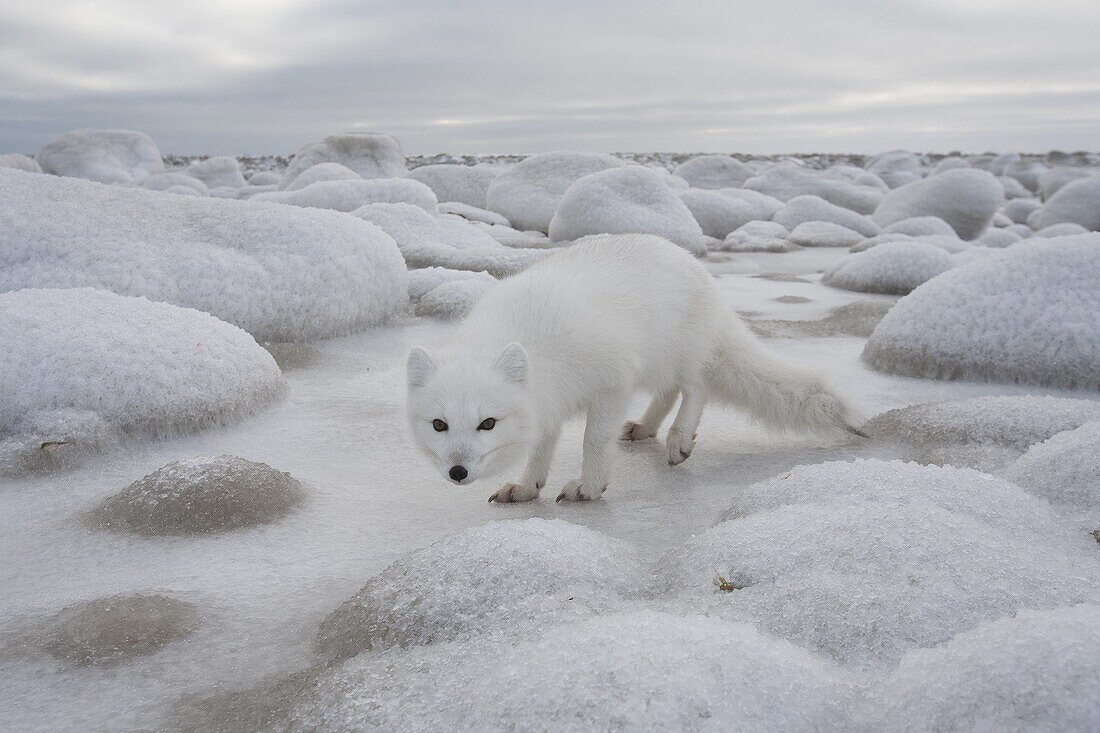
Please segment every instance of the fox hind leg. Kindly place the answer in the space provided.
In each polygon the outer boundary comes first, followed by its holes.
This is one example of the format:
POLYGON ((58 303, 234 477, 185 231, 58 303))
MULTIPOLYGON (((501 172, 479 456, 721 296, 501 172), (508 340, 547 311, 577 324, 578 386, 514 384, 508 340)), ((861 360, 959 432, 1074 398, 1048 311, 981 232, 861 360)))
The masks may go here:
POLYGON ((695 444, 695 437, 707 397, 706 387, 701 380, 697 383, 685 385, 681 389, 683 397, 680 407, 666 438, 666 446, 669 465, 677 465, 683 462, 690 456, 695 444))

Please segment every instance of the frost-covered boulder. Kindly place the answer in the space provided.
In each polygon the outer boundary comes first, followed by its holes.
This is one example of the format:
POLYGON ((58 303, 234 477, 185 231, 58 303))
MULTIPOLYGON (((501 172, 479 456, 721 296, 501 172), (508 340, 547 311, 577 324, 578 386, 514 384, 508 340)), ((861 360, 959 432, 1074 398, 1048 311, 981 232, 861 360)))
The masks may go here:
POLYGON ((776 212, 772 219, 790 230, 805 222, 817 221, 833 223, 855 231, 865 237, 870 237, 880 234, 881 228, 866 216, 840 206, 835 205, 817 196, 805 195, 790 199, 783 208, 776 212))
POLYGON ((922 179, 922 168, 920 160, 916 155, 908 151, 897 150, 874 155, 866 162, 865 169, 881 178, 892 190, 922 179))
POLYGON ((489 187, 499 172, 484 166, 472 166, 449 164, 419 166, 408 173, 408 177, 421 182, 430 187, 435 193, 439 201, 453 201, 482 209, 486 209, 486 195, 489 187))
POLYGON ((205 183, 189 175, 175 171, 170 171, 150 175, 141 182, 141 187, 149 190, 178 192, 180 188, 187 188, 196 195, 203 196, 209 195, 208 188, 205 183))
POLYGON ((437 212, 437 200, 432 190, 419 181, 403 178, 389 178, 387 179, 318 181, 298 190, 289 189, 256 195, 250 200, 263 201, 305 207, 350 212, 363 206, 375 203, 405 203, 417 206, 432 214, 437 212))
POLYGON ((1031 237, 1053 238, 1087 234, 1089 230, 1075 223, 1063 223, 1059 224, 1052 224, 1036 231, 1031 237))
POLYGON ((808 195, 820 197, 833 204, 863 214, 871 214, 883 197, 883 191, 875 187, 855 183, 849 179, 824 172, 813 171, 790 163, 782 163, 767 168, 745 182, 744 188, 762 193, 784 202, 799 196, 808 195))
POLYGON ((1013 223, 1022 224, 1026 224, 1029 216, 1035 211, 1042 208, 1042 204, 1037 199, 1012 199, 1003 207, 1002 211, 1013 223))
POLYGON ((409 299, 411 304, 415 305, 426 295, 438 286, 446 283, 458 281, 477 281, 492 285, 497 279, 487 272, 479 272, 451 269, 433 266, 409 271, 409 299))
POLYGON ((976 243, 986 247, 1001 248, 1006 248, 1023 240, 1017 233, 1001 229, 989 229, 976 240, 976 243))
POLYGON ((609 155, 564 151, 530 156, 495 178, 487 188, 485 207, 507 217, 517 229, 547 232, 560 200, 570 186, 579 179, 590 174, 622 166, 622 161, 609 155))
POLYGON ((769 219, 771 215, 759 216, 762 207, 719 191, 692 188, 676 191, 676 193, 692 214, 706 236, 723 239, 731 232, 749 222, 758 219, 769 219))
POLYGON ((1024 185, 1014 178, 1006 176, 1001 176, 998 179, 1002 186, 1003 195, 1006 200, 1011 200, 1019 198, 1030 198, 1033 194, 1024 185))
POLYGON ((796 226, 790 233, 788 237, 789 242, 800 246, 819 247, 850 247, 864 240, 864 236, 854 230, 834 223, 819 221, 807 221, 796 226))
POLYGON ((247 180, 248 185, 253 186, 277 186, 281 183, 282 175, 275 171, 257 171, 250 176, 247 180))
POLYGON ((293 181, 284 187, 286 191, 298 191, 312 184, 324 181, 355 181, 363 179, 354 171, 340 163, 328 162, 314 165, 298 174, 293 181))
POLYGON ((471 311, 487 292, 495 286, 495 281, 491 283, 478 280, 457 280, 440 284, 424 295, 416 304, 415 311, 418 316, 436 317, 448 320, 453 320, 461 318, 471 311))
POLYGON ((1042 201, 1047 201, 1059 190, 1067 184, 1080 179, 1088 177, 1097 173, 1096 169, 1073 167, 1057 167, 1044 172, 1039 178, 1039 192, 1042 201))
POLYGON ((549 234, 552 241, 568 241, 595 234, 645 233, 663 237, 697 255, 706 253, 702 230, 689 209, 655 171, 638 166, 627 166, 591 174, 577 180, 563 195, 549 226, 549 234))
POLYGON ((889 225, 882 230, 884 234, 899 233, 915 237, 922 236, 940 236, 957 237, 955 230, 941 218, 933 216, 920 216, 900 220, 889 225))
POLYGON ((305 170, 320 163, 336 162, 352 170, 364 179, 392 178, 405 176, 407 172, 404 152, 399 142, 389 134, 367 132, 331 135, 319 141, 307 144, 296 152, 286 170, 281 183, 284 188, 288 186, 305 170))
POLYGON ((959 168, 968 168, 972 166, 967 160, 959 156, 949 156, 940 160, 933 169, 932 175, 940 174, 948 170, 959 168))
POLYGON ((316 644, 327 657, 344 658, 368 649, 427 644, 464 638, 507 627, 518 632, 553 618, 575 619, 618 606, 621 598, 637 591, 645 574, 635 551, 627 544, 560 520, 531 519, 491 523, 448 536, 401 558, 367 582, 363 588, 321 622, 316 644))
POLYGON ((749 189, 725 188, 718 191, 724 195, 735 200, 746 209, 746 214, 752 215, 750 220, 768 221, 784 206, 785 202, 771 196, 749 189))
POLYGON ((1013 617, 993 621, 966 632, 935 648, 908 653, 890 679, 867 700, 867 718, 875 730, 947 731, 981 730, 1020 733, 1035 731, 1094 731, 1100 728, 1100 664, 1100 605, 1081 605, 1038 612, 1023 611, 1013 617))
POLYGON ((1017 181, 1029 191, 1034 192, 1039 191, 1039 179, 1049 170, 1046 165, 1035 161, 1027 161, 1020 160, 1010 162, 1006 165, 1002 175, 1017 181))
POLYGON ((38 152, 36 159, 43 172, 61 176, 83 178, 104 183, 138 183, 149 175, 164 170, 164 163, 160 152, 153 140, 143 133, 126 130, 95 130, 85 129, 67 133, 50 142, 38 152))
POLYGON ((1068 223, 1078 224, 1091 231, 1100 231, 1100 174, 1067 183, 1048 199, 1044 206, 1037 212, 1034 222, 1029 218, 1028 223, 1036 229, 1041 229, 1055 224, 1068 223))
POLYGON ((394 241, 375 228, 341 214, 235 201, 170 196, 138 189, 102 186, 83 181, 0 170, 0 199, 7 203, 0 211, 0 292, 29 287, 96 287, 203 310, 240 327, 263 341, 295 341, 329 337, 378 324, 406 308, 407 270, 394 241))
POLYGON ((1100 325, 1095 316, 1100 310, 1100 256, 1100 233, 1070 237, 1029 240, 938 276, 899 301, 874 331, 865 348, 862 357, 875 368, 905 375, 937 378, 1021 382, 1072 388, 1100 389, 1100 325))
POLYGON ((954 267, 955 263, 951 255, 937 247, 916 241, 904 242, 886 242, 865 251, 849 255, 826 271, 822 279, 823 284, 844 289, 862 292, 905 295, 934 277, 954 267))
POLYGON ((886 194, 874 213, 874 219, 882 228, 908 218, 924 216, 935 216, 947 222, 962 239, 975 239, 987 227, 1003 201, 1003 187, 992 175, 980 170, 957 169, 901 186, 886 194))
POLYGON ((1045 441, 1031 446, 1023 456, 1010 466, 1005 474, 1009 479, 1056 504, 1062 504, 1100 515, 1100 421, 1094 421, 1077 428, 1059 433, 1045 441))
POLYGON ((171 462, 110 497, 95 508, 89 517, 94 524, 105 529, 148 536, 169 535, 201 535, 266 524, 281 518, 302 501, 301 484, 290 475, 265 464, 225 454, 211 457, 198 457, 171 462))
POLYGON ((725 251, 742 252, 786 252, 799 248, 786 240, 790 233, 783 225, 770 221, 752 221, 731 232, 723 241, 721 249, 725 251))
POLYGON ((206 159, 194 161, 187 166, 184 173, 203 182, 209 188, 225 187, 230 188, 239 188, 247 184, 241 172, 239 163, 235 158, 228 156, 215 156, 206 159))
POLYGON ((33 158, 26 155, 16 153, 0 154, 0 167, 21 170, 26 172, 39 173, 43 172, 38 162, 33 158))
POLYGON ((755 175, 754 169, 734 158, 726 155, 701 155, 690 159, 679 165, 673 170, 673 174, 688 182, 691 187, 703 189, 740 188, 747 179, 755 175))
POLYGON ((71 289, 27 289, 0 294, 0 381, 9 388, 0 391, 0 473, 15 473, 70 464, 124 436, 144 434, 160 435, 199 428, 249 413, 280 394, 284 383, 275 361, 250 335, 205 313, 89 288, 71 289))
MULTIPOLYGON (((448 201, 439 203, 438 211, 440 215, 448 215, 460 218, 470 222, 477 222, 494 226, 511 227, 510 222, 501 215, 486 209, 482 209, 459 202, 448 201)), ((547 238, 541 233, 533 233, 540 239, 547 238)))

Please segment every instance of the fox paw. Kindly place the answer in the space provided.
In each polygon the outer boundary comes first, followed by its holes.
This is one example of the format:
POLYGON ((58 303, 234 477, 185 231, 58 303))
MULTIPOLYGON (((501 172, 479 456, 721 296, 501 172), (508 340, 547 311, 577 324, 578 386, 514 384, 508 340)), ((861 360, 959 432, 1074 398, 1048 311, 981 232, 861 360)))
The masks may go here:
POLYGON ((606 489, 606 485, 598 488, 586 484, 580 480, 572 480, 565 485, 556 499, 556 502, 567 501, 587 501, 599 498, 606 489))
POLYGON ((538 497, 539 488, 529 486, 525 486, 518 484, 510 483, 505 485, 487 499, 491 503, 513 503, 530 501, 538 497))
POLYGON ((691 454, 695 444, 694 436, 688 436, 677 430, 669 430, 667 435, 666 444, 668 459, 668 465, 673 466, 683 463, 691 454))
POLYGON ((642 423, 633 420, 625 422, 621 435, 621 439, 625 441, 639 441, 656 436, 656 431, 649 428, 642 423))

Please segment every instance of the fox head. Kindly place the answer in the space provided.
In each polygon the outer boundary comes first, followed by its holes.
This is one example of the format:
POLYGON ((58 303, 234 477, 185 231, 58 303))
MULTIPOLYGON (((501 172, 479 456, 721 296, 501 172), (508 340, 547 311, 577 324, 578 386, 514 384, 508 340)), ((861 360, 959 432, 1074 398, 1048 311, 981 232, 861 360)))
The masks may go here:
POLYGON ((482 356, 468 353, 443 355, 435 358, 420 347, 413 348, 408 357, 407 370, 408 391, 407 408, 412 433, 417 443, 449 480, 456 484, 469 484, 484 476, 498 472, 523 454, 529 443, 529 373, 527 353, 519 343, 507 344, 501 353, 482 356))

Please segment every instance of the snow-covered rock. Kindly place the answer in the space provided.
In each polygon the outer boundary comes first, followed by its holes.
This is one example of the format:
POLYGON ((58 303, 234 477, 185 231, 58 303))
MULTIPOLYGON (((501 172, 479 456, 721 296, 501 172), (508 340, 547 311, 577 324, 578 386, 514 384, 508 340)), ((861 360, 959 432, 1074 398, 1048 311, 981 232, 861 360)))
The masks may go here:
POLYGON ((488 167, 447 164, 420 166, 409 172, 408 177, 421 182, 430 187, 435 193, 439 201, 453 201, 481 209, 486 209, 486 195, 489 187, 499 172, 488 167))
POLYGON ((1003 201, 1003 187, 993 176, 983 171, 968 169, 957 169, 901 186, 886 194, 874 213, 874 219, 882 228, 908 218, 926 216, 936 216, 947 222, 962 239, 976 239, 987 227, 1003 201))
POLYGON ((1095 169, 1075 167, 1056 167, 1042 174, 1039 178, 1039 189, 1041 200, 1047 202, 1054 194, 1068 183, 1097 174, 1095 169))
POLYGON ((280 191, 264 193, 252 197, 252 201, 263 201, 305 207, 350 212, 363 206, 375 203, 405 203, 415 205, 433 214, 437 212, 437 199, 431 189, 418 181, 405 178, 381 178, 366 180, 338 180, 318 181, 298 190, 287 189, 280 191))
POLYGON ((922 179, 922 168, 920 160, 916 155, 908 151, 896 150, 875 155, 870 158, 865 165, 865 169, 881 178, 892 190, 908 184, 922 179))
POLYGON ((1033 233, 1031 237, 1049 238, 1053 238, 1086 234, 1090 231, 1076 223, 1067 223, 1051 224, 1033 233))
POLYGON ((1023 240, 1017 233, 1003 229, 989 229, 977 239, 976 243, 986 247, 1003 248, 1008 247, 1023 240))
POLYGON ((284 188, 290 185, 299 174, 316 164, 330 162, 338 163, 352 170, 364 179, 404 177, 407 173, 404 153, 400 144, 392 135, 368 132, 332 135, 304 146, 295 153, 283 176, 281 184, 284 188))
POLYGON ((1005 204, 1002 211, 1013 223, 1022 224, 1026 224, 1028 217, 1035 211, 1042 208, 1042 204, 1036 199, 1013 199, 1005 204))
POLYGON ((718 191, 724 195, 735 200, 746 209, 746 214, 751 215, 751 220, 768 221, 784 206, 785 202, 763 193, 753 190, 741 188, 725 188, 718 191))
POLYGON ((26 172, 39 173, 43 172, 38 162, 33 158, 26 155, 15 153, 0 154, 0 167, 21 170, 26 172))
MULTIPOLYGON (((440 215, 451 215, 473 222, 479 222, 493 226, 511 227, 510 222, 500 214, 485 209, 481 209, 461 202, 446 201, 439 204, 438 209, 440 215)), ((537 233, 542 238, 546 238, 541 233, 537 233)))
POLYGON ((215 156, 201 160, 191 162, 183 172, 188 175, 201 181, 209 188, 225 187, 230 188, 239 188, 247 184, 241 172, 239 163, 235 158, 228 156, 215 156))
POLYGON ((884 234, 895 233, 900 233, 915 237, 922 236, 940 236, 957 237, 956 232, 948 223, 936 216, 920 216, 900 220, 889 225, 882 230, 884 234))
POLYGON ((723 239, 731 232, 749 222, 758 219, 769 219, 771 215, 759 216, 762 210, 761 206, 727 195, 721 191, 692 188, 675 191, 693 215, 705 235, 719 239, 723 239))
POLYGON ((584 236, 596 234, 646 233, 663 237, 697 255, 705 254, 702 229, 689 209, 653 170, 639 166, 626 166, 591 174, 575 181, 564 194, 550 223, 549 234, 552 241, 575 240, 584 236))
POLYGON ((952 256, 944 250, 934 246, 916 241, 908 242, 899 241, 883 243, 870 249, 847 256, 825 272, 822 282, 833 287, 862 292, 904 295, 931 279, 955 266, 952 256))
POLYGON ((416 303, 415 312, 418 316, 436 317, 451 320, 462 318, 473 308, 490 289, 496 285, 495 281, 490 283, 479 280, 456 280, 440 284, 428 292, 416 303))
POLYGON ((103 183, 140 183, 147 175, 164 171, 164 163, 160 152, 153 140, 143 133, 126 130, 98 130, 84 129, 67 133, 50 142, 38 152, 36 159, 43 172, 61 176, 84 178, 103 183))
POLYGON ((0 199, 8 203, 0 213, 0 292, 29 287, 96 287, 195 308, 237 325, 263 341, 293 341, 328 337, 379 324, 407 307, 406 266, 392 240, 375 228, 342 214, 236 201, 170 196, 140 189, 104 186, 78 180, 0 170, 0 199))
POLYGON ((725 155, 700 155, 686 161, 675 168, 672 173, 688 182, 691 187, 705 189, 737 188, 742 186, 746 180, 755 175, 753 169, 735 158, 725 155))
POLYGON ((296 176, 294 180, 283 188, 287 191, 298 191, 312 184, 324 181, 353 181, 362 180, 361 176, 349 168, 339 163, 333 162, 327 162, 314 165, 304 170, 296 176))
POLYGON ((1028 223, 1036 229, 1042 229, 1055 224, 1068 223, 1078 224, 1091 231, 1100 231, 1100 174, 1067 183, 1055 192, 1037 213, 1034 222, 1029 218, 1028 223))
POLYGON ((497 176, 487 188, 485 207, 507 217, 515 228, 547 232, 560 200, 568 188, 580 178, 590 174, 622 166, 622 161, 609 155, 565 151, 533 155, 497 176))
POLYGON ((933 169, 932 175, 937 175, 949 170, 960 168, 968 168, 972 165, 965 159, 958 156, 949 156, 940 160, 933 169))
POLYGON ((1072 388, 1100 389, 1100 323, 1094 315, 1100 312, 1100 256, 1100 234, 1029 240, 938 276, 899 301, 871 335, 862 357, 875 368, 906 375, 939 378, 1021 382, 1072 388))
POLYGON ((865 237, 872 237, 881 233, 881 228, 867 217, 846 208, 832 204, 819 196, 806 195, 792 198, 773 216, 773 220, 790 230, 805 222, 817 221, 833 223, 855 231, 865 237))
POLYGON ((176 190, 171 192, 178 192, 179 187, 188 188, 196 194, 202 196, 209 195, 208 187, 201 181, 184 173, 176 171, 152 174, 141 181, 141 187, 149 190, 164 191, 176 190))
POLYGON ((247 180, 248 185, 253 186, 274 186, 278 187, 282 180, 282 175, 275 171, 257 171, 250 176, 247 180))
POLYGON ((721 249, 725 251, 742 252, 785 252, 794 250, 798 248, 786 240, 790 233, 783 225, 770 221, 752 221, 731 232, 723 241, 721 249))
POLYGON ((1039 179, 1049 170, 1046 165, 1035 161, 1029 161, 1017 160, 1007 164, 1002 175, 1017 181, 1029 191, 1034 192, 1039 191, 1039 179))
POLYGON ((1024 455, 1008 468, 1006 475, 1009 479, 1056 504, 1065 504, 1100 516, 1100 419, 1074 429, 1059 433, 1043 442, 1031 446, 1024 455))
POLYGON ((409 299, 411 304, 415 305, 426 295, 438 286, 446 283, 458 281, 475 281, 493 285, 497 279, 487 272, 478 272, 463 270, 457 270, 440 267, 427 267, 409 271, 409 299))
POLYGON ((1024 185, 1014 178, 1006 176, 1002 176, 997 179, 1001 183, 1004 197, 1007 201, 1020 198, 1030 198, 1033 194, 1024 185))
POLYGON ((857 184, 849 179, 803 168, 789 163, 782 163, 767 168, 745 182, 744 188, 765 194, 785 202, 799 196, 808 195, 820 197, 831 203, 861 214, 873 213, 883 196, 883 191, 871 186, 857 184))
POLYGON ((802 246, 819 247, 850 247, 864 240, 864 235, 849 228, 833 223, 821 221, 807 221, 797 225, 790 233, 787 240, 791 243, 802 246))

